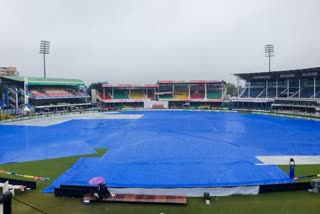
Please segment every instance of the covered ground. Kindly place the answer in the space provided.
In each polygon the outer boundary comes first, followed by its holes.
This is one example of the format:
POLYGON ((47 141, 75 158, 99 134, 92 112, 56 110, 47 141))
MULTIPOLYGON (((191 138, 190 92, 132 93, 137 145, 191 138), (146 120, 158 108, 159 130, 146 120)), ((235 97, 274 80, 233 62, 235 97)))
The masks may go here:
POLYGON ((46 191, 49 192, 61 184, 80 185, 87 185, 91 177, 102 176, 107 179, 108 187, 147 188, 169 188, 233 186, 253 185, 294 182, 284 172, 274 165, 264 165, 255 156, 294 155, 312 156, 320 154, 320 147, 318 143, 320 135, 317 131, 320 127, 320 123, 313 121, 291 119, 249 114, 208 112, 174 111, 147 111, 145 112, 132 112, 123 114, 142 114, 145 116, 135 120, 99 120, 73 121, 67 122, 68 127, 76 126, 88 143, 94 147, 106 147, 110 149, 108 153, 100 158, 85 158, 81 159, 63 175, 56 180, 46 191))
POLYGON ((99 158, 82 158, 65 173, 54 182, 45 192, 52 192, 53 188, 62 184, 87 185, 91 177, 102 176, 107 179, 108 186, 113 187, 148 188, 169 188, 234 186, 292 182, 286 173, 274 165, 265 165, 255 156, 289 156, 293 155, 316 156, 320 154, 320 144, 319 122, 248 114, 213 112, 181 111, 140 111, 114 114, 104 114, 99 116, 61 120, 47 126, 20 126, 23 124, 0 126, 5 144, 1 157, 2 163, 52 158, 82 154, 87 154, 95 152, 92 148, 110 148, 109 152, 99 158))

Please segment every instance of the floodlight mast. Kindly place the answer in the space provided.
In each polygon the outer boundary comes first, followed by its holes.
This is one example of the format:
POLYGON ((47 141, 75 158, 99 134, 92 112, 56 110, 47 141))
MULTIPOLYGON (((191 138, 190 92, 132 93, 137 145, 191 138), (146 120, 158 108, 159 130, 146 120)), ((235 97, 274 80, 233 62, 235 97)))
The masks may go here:
POLYGON ((49 54, 50 46, 50 41, 41 40, 40 47, 40 54, 43 54, 44 71, 44 78, 46 78, 46 70, 45 55, 48 54, 49 54))
POLYGON ((269 73, 271 70, 271 57, 275 56, 274 55, 274 45, 272 44, 269 44, 265 45, 265 57, 268 57, 269 59, 269 73))

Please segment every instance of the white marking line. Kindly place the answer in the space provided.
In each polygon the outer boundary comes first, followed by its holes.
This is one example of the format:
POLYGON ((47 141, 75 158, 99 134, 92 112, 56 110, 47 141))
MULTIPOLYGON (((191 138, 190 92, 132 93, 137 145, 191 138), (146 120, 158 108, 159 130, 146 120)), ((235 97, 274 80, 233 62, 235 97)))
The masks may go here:
POLYGON ((105 120, 112 119, 137 119, 141 118, 144 114, 113 114, 97 113, 94 113, 90 114, 81 114, 67 115, 55 116, 40 118, 33 119, 20 121, 7 123, 2 125, 12 125, 33 126, 47 126, 54 125, 69 121, 75 119, 83 119, 87 120, 94 119, 101 119, 105 120))
POLYGON ((290 158, 292 158, 295 160, 295 164, 297 165, 314 164, 320 164, 320 156, 306 156, 293 155, 289 156, 256 156, 257 160, 258 159, 263 163, 258 163, 255 165, 288 165, 289 163, 290 158))

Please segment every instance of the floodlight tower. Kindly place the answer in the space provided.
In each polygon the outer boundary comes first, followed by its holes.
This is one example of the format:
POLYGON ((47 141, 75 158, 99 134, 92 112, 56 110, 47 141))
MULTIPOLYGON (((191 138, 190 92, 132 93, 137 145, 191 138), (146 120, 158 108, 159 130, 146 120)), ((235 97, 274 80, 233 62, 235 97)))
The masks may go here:
POLYGON ((41 40, 40 47, 40 54, 43 54, 44 70, 44 78, 46 78, 46 71, 45 56, 47 54, 49 54, 50 45, 50 41, 47 41, 41 40))
POLYGON ((269 44, 265 45, 265 57, 268 57, 269 59, 269 73, 271 70, 271 57, 275 56, 274 55, 274 45, 272 44, 269 44))

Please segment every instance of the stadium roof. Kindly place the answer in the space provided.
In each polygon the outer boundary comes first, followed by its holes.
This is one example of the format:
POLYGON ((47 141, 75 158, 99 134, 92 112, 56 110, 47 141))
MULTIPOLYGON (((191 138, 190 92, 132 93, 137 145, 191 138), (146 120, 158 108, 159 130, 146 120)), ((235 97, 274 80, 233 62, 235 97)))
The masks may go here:
MULTIPOLYGON (((32 77, 28 77, 28 85, 43 85, 62 86, 84 86, 85 84, 82 80, 76 79, 72 79, 54 78, 46 78, 32 77)), ((12 76, 5 76, 1 77, 1 78, 14 81, 23 82, 24 82, 24 77, 12 76)))
POLYGON ((311 78, 320 77, 320 67, 317 67, 313 68, 300 69, 292 70, 276 71, 268 72, 248 73, 243 73, 235 74, 233 75, 237 76, 242 79, 247 81, 256 80, 261 80, 276 79, 280 79, 297 78, 295 79, 304 78, 311 78))
POLYGON ((192 83, 197 84, 212 83, 217 83, 222 81, 210 80, 194 80, 186 81, 180 80, 182 81, 178 80, 179 81, 175 80, 158 80, 157 83, 160 84, 187 84, 192 83))

